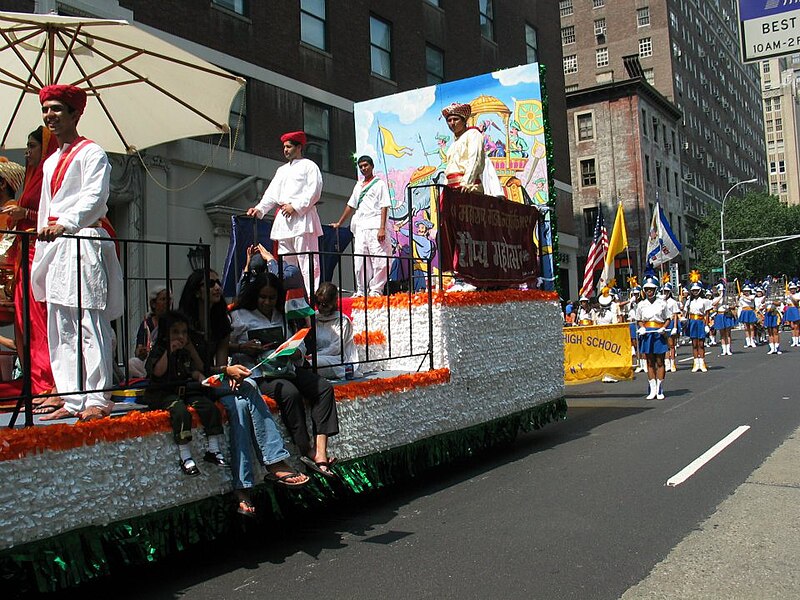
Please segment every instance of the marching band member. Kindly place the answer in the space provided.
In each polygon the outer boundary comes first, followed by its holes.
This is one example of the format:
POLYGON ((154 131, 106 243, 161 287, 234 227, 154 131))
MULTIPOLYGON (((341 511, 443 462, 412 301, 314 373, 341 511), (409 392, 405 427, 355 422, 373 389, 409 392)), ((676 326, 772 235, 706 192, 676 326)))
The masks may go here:
POLYGON ((587 326, 594 325, 594 314, 589 305, 589 298, 585 296, 581 296, 579 299, 579 305, 575 320, 575 325, 580 326, 587 326))
POLYGON ((764 321, 766 301, 767 299, 764 290, 761 286, 756 286, 754 290, 755 292, 755 311, 757 319, 756 328, 757 344, 763 344, 765 341, 765 328, 764 321))
POLYGON ((595 311, 594 325, 604 325, 619 323, 619 309, 617 304, 611 295, 608 287, 604 287, 598 299, 599 306, 595 311))
MULTIPOLYGON (((709 329, 707 322, 708 313, 712 308, 712 302, 702 296, 703 287, 699 279, 694 279, 690 289, 690 296, 686 303, 685 311, 688 321, 688 330, 691 341, 694 361, 692 372, 707 372, 707 367, 705 363, 705 351, 704 342, 709 329)), ((693 272, 691 277, 697 277, 700 273, 693 272)))
POLYGON ((725 304, 723 295, 717 298, 716 312, 714 319, 714 328, 720 333, 721 356, 728 356, 732 355, 731 346, 731 328, 736 325, 736 319, 730 306, 725 304))
POLYGON ((739 297, 738 302, 738 316, 739 322, 743 323, 745 327, 745 348, 752 347, 756 347, 755 334, 755 325, 757 318, 755 311, 755 300, 752 288, 749 284, 745 284, 739 297))
POLYGON ((782 307, 780 303, 769 299, 765 302, 764 309, 764 326, 767 332, 770 349, 767 354, 782 354, 780 347, 780 330, 782 307))
POLYGON ((791 325, 792 339, 790 346, 795 347, 800 347, 800 311, 798 308, 800 305, 800 293, 798 293, 798 284, 793 281, 787 285, 786 303, 788 306, 785 312, 784 319, 791 325))
POLYGON ((664 399, 663 386, 663 380, 665 376, 664 356, 668 348, 665 335, 670 320, 673 316, 663 299, 657 297, 658 279, 654 276, 647 276, 643 285, 645 299, 637 304, 636 311, 636 318, 638 323, 639 345, 640 350, 646 357, 649 386, 649 393, 646 399, 664 399))
POLYGON ((680 306, 673 296, 673 286, 668 282, 663 285, 662 290, 664 300, 672 316, 670 320, 670 325, 667 330, 668 336, 667 340, 668 344, 668 349, 665 361, 665 370, 672 372, 676 372, 676 353, 675 349, 678 336, 679 319, 681 311, 680 306))

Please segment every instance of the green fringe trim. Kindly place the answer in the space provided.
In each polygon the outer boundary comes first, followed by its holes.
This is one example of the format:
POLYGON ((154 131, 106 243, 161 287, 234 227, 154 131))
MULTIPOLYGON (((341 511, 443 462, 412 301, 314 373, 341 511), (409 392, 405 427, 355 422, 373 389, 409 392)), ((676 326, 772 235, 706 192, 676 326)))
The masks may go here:
MULTIPOLYGON (((111 573, 116 568, 153 562, 191 546, 210 542, 241 531, 241 521, 236 512, 236 502, 230 493, 103 526, 92 526, 0 551, 0 592, 4 598, 33 591, 52 592, 74 586, 111 573)), ((364 457, 336 464, 334 468, 341 479, 313 478, 311 483, 298 490, 267 485, 258 486, 253 493, 261 525, 290 517, 295 513, 315 509, 333 501, 376 490, 414 477, 429 469, 473 456, 491 447, 513 441, 520 431, 529 431, 566 417, 567 402, 563 398, 465 429, 446 433, 364 457)))

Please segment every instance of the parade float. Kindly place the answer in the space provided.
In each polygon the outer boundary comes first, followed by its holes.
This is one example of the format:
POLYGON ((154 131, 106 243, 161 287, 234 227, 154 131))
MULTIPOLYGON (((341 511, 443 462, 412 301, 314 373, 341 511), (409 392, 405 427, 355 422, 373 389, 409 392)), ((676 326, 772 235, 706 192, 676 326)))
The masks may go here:
MULTIPOLYGON (((360 359, 373 372, 369 377, 337 383, 335 388, 341 433, 331 439, 329 451, 336 456, 336 480, 314 477, 309 485, 295 490, 263 484, 256 488, 255 500, 260 524, 318 508, 334 501, 397 484, 429 469, 467 458, 565 416, 562 316, 557 292, 553 290, 552 247, 546 160, 533 162, 529 151, 517 150, 527 156, 506 157, 499 170, 512 201, 469 194, 451 195, 451 207, 460 202, 461 210, 435 210, 443 204, 441 188, 409 189, 409 182, 424 170, 435 173, 418 162, 383 172, 396 192, 393 212, 396 256, 416 261, 414 267, 398 268, 408 279, 405 289, 386 296, 350 299, 340 307, 351 317, 360 359), (496 279, 477 276, 474 281, 492 284, 472 292, 443 291, 444 273, 453 267, 469 280, 470 269, 495 271, 496 279), (469 248, 457 227, 472 227, 469 248), (426 246, 413 242, 416 234, 437 242, 426 246), (502 217, 512 203, 519 211, 514 218, 502 217), (441 253, 420 255, 421 246, 441 253), (421 276, 425 290, 414 291, 421 276), (524 172, 509 172, 514 163, 524 172)), ((0 432, 0 582, 2 591, 55 591, 107 575, 121 567, 156 561, 187 548, 241 532, 228 469, 205 467, 199 477, 185 477, 177 467, 170 425, 165 412, 129 410, 122 416, 85 423, 6 429, 0 432)), ((516 148, 546 143, 538 65, 527 65, 464 83, 435 86, 432 93, 410 92, 424 106, 417 116, 451 102, 455 93, 464 101, 484 96, 530 98, 539 104, 541 127, 532 129, 531 113, 518 114, 531 105, 526 101, 502 114, 505 145, 511 146, 511 121, 526 122, 533 135, 515 128, 516 148)), ((388 98, 380 111, 375 104, 355 110, 359 144, 375 137, 359 129, 367 113, 389 125, 397 107, 408 107, 408 98, 388 98)), ((409 145, 422 130, 393 127, 391 148, 383 136, 379 155, 409 145)), ((202 443, 199 428, 194 443, 202 443)))

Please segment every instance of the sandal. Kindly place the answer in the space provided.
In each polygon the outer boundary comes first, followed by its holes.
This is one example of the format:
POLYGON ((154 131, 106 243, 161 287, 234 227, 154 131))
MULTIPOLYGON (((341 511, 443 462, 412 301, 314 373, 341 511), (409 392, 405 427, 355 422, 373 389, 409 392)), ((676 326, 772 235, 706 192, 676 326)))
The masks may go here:
POLYGON ((180 462, 180 466, 183 473, 189 476, 195 476, 200 475, 200 471, 197 466, 195 462, 192 458, 188 458, 180 462))
POLYGON ((310 480, 307 476, 299 472, 288 470, 285 475, 280 476, 268 470, 264 478, 265 482, 270 482, 279 484, 288 487, 300 487, 306 485, 310 480), (287 480, 297 477, 305 477, 305 480, 298 482, 291 482, 287 480))
POLYGON ((317 473, 331 479, 339 477, 331 468, 335 464, 336 460, 335 458, 328 461, 315 461, 310 457, 303 455, 299 459, 312 470, 317 473))
POLYGON ((241 499, 238 504, 237 512, 241 515, 249 517, 256 517, 256 509, 254 505, 250 501, 245 499, 241 499))

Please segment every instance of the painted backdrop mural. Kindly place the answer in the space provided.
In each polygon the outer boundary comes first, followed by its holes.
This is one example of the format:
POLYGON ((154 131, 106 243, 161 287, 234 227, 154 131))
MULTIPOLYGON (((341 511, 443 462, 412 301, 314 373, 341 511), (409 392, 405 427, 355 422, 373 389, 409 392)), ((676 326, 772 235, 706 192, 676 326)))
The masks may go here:
MULTIPOLYGON (((436 187, 415 187, 443 183, 446 151, 453 138, 441 113, 441 109, 452 102, 469 102, 473 111, 467 126, 477 127, 483 132, 486 152, 497 172, 506 197, 514 201, 545 206, 549 198, 547 162, 538 64, 536 63, 357 103, 354 108, 357 155, 369 154, 375 161, 375 175, 387 181, 392 201, 389 217, 393 231, 392 247, 395 256, 414 256, 415 288, 422 289, 427 257, 433 260, 434 270, 438 269, 436 239, 438 216, 435 210, 436 187), (406 189, 411 189, 410 207, 406 189)), ((391 279, 407 279, 409 275, 403 266, 407 262, 395 261, 391 279)), ((548 224, 544 224, 543 251, 552 254, 548 224)), ((541 269, 546 285, 552 276, 551 255, 541 269)))

